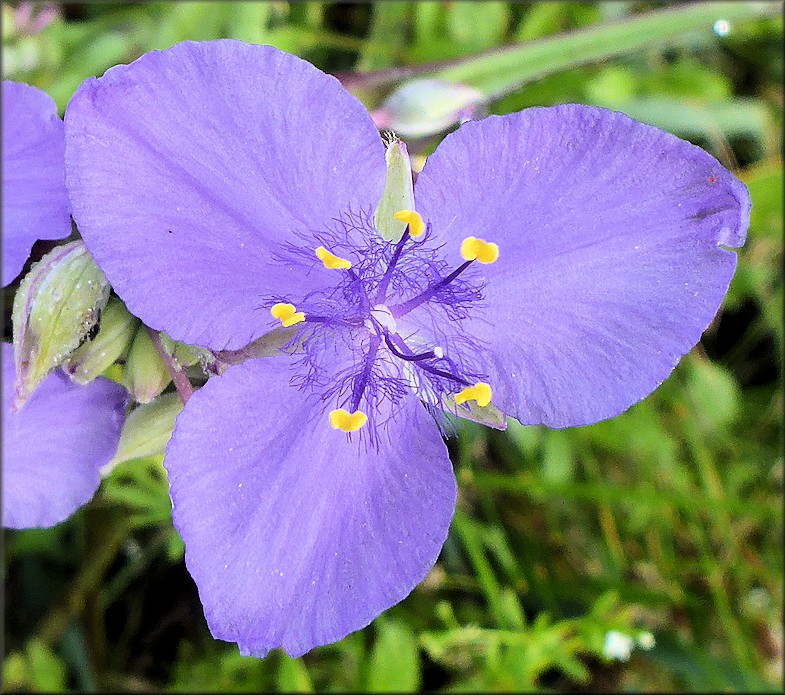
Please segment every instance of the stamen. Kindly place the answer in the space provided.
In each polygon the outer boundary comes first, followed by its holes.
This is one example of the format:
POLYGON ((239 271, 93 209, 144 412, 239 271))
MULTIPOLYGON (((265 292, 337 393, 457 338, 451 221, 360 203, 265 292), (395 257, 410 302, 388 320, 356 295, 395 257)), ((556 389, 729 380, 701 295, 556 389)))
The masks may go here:
POLYGON ((497 244, 487 242, 469 235, 462 243, 461 248, 461 254, 464 259, 468 261, 478 260, 480 263, 487 264, 495 262, 499 256, 499 248, 497 244))
POLYGON ((385 341, 395 355, 403 359, 416 362, 418 367, 434 375, 468 386, 471 384, 461 377, 433 366, 424 361, 424 357, 418 358, 399 335, 386 333, 385 336, 385 341), (393 348, 392 343, 397 346, 398 352, 393 348))
POLYGON ((270 308, 271 315, 275 318, 280 319, 282 326, 289 327, 301 322, 305 321, 305 314, 302 312, 297 312, 296 308, 293 304, 285 303, 277 303, 270 308))
POLYGON ((327 269, 349 269, 352 265, 350 261, 339 257, 335 255, 322 246, 319 246, 315 251, 316 255, 323 263, 327 269))
POLYGON ((454 396, 455 402, 459 405, 471 400, 476 401, 478 406, 484 407, 490 404, 492 396, 492 390, 489 384, 483 382, 479 382, 473 386, 469 386, 465 388, 460 392, 454 396))
POLYGON ((390 262, 381 281, 380 282, 375 300, 375 304, 383 304, 386 298, 386 292, 394 270, 406 242, 410 235, 409 231, 404 231, 403 235, 397 244, 390 262))
POLYGON ((410 210, 402 210, 395 213, 393 217, 398 220, 407 223, 409 227, 409 233, 411 237, 415 238, 421 235, 425 230, 425 225, 420 215, 416 211, 410 210))
POLYGON ((436 356, 434 351, 429 351, 424 353, 416 354, 412 353, 408 354, 399 351, 394 345, 390 337, 389 333, 385 333, 385 342, 392 353, 397 357, 406 361, 410 361, 415 362, 427 359, 432 359, 436 356))
POLYGON ((368 419, 367 415, 359 410, 351 413, 342 408, 331 411, 329 415, 330 422, 333 428, 347 433, 358 430, 365 425, 368 419))
POLYGON ((401 304, 389 307, 390 313, 396 318, 400 318, 425 302, 431 299, 441 288, 446 286, 456 278, 470 266, 473 261, 467 260, 448 275, 427 289, 419 295, 401 304))

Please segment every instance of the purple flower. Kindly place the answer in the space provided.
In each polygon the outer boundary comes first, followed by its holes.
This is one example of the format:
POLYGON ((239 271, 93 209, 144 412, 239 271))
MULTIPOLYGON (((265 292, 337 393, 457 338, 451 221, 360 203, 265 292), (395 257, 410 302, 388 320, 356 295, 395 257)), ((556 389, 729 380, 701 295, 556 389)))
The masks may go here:
MULTIPOLYGON (((46 378, 22 408, 13 411, 15 370, 12 344, 2 343, 2 494, 3 526, 9 528, 47 527, 59 523, 92 498, 100 482, 98 469, 111 459, 117 447, 127 396, 122 387, 105 379, 97 379, 85 387, 75 385, 61 372, 46 378)), ((3 286, 12 281, 21 270, 36 239, 58 239, 68 236, 71 230, 70 211, 65 184, 64 154, 65 142, 63 122, 59 119, 54 101, 40 90, 25 84, 3 81, 3 197, 2 218, 3 286)))
POLYGON ((2 227, 2 283, 5 287, 19 274, 35 241, 41 239, 62 239, 71 233, 70 210, 65 184, 64 169, 64 125, 57 113, 55 102, 43 91, 26 84, 4 81, 2 104, 2 192, 3 204, 2 227))
POLYGON ((65 374, 58 372, 45 379, 24 406, 16 412, 12 411, 14 392, 14 368, 13 345, 2 343, 2 507, 4 527, 17 529, 52 526, 62 521, 91 499, 100 484, 99 469, 111 459, 117 448, 127 398, 123 387, 100 377, 84 387, 73 384, 65 374))
POLYGON ((212 379, 191 398, 180 416, 166 454, 175 523, 186 544, 186 563, 197 584, 213 635, 239 644, 242 653, 261 656, 278 646, 295 656, 357 630, 407 595, 433 566, 448 530, 457 494, 441 430, 450 398, 493 404, 524 423, 564 427, 591 423, 620 413, 652 391, 696 342, 717 311, 736 267, 734 248, 744 243, 750 204, 746 188, 705 151, 613 111, 573 105, 540 108, 466 124, 445 139, 416 181, 415 211, 401 211, 410 229, 397 244, 384 242, 371 221, 385 186, 384 146, 366 110, 334 80, 300 59, 268 47, 221 41, 179 44, 82 84, 66 115, 68 182, 76 220, 88 247, 131 312, 175 339, 217 350, 237 350, 278 327, 294 336, 280 357, 249 360, 212 379))

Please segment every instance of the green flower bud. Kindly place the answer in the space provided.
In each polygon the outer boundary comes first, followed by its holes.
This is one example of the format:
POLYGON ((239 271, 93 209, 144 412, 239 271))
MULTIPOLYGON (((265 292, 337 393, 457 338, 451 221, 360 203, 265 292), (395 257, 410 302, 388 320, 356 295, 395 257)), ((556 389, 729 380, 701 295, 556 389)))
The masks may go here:
POLYGON ((133 399, 141 403, 149 403, 165 389, 171 381, 171 376, 166 366, 148 333, 147 327, 142 324, 137 330, 130 347, 123 373, 123 383, 131 395, 133 399))
POLYGON ((160 335, 162 344, 167 353, 171 356, 175 366, 182 369, 190 367, 198 363, 202 365, 205 369, 215 361, 213 353, 207 349, 192 345, 188 345, 171 339, 165 332, 161 332, 160 335))
POLYGON ((16 292, 12 313, 16 375, 16 392, 14 408, 20 408, 45 377, 68 358, 89 336, 94 329, 107 302, 110 290, 108 282, 81 241, 74 241, 54 249, 33 265, 16 292))
POLYGON ((483 106, 486 100, 482 92, 467 85, 434 79, 415 79, 404 84, 390 94, 376 114, 376 119, 388 128, 405 138, 426 137, 443 131, 465 118, 474 116, 483 106))
POLYGON ((124 423, 117 451, 113 459, 101 469, 101 475, 105 476, 119 464, 137 458, 162 455, 171 436, 177 416, 183 408, 183 404, 178 393, 174 392, 160 395, 149 403, 137 406, 128 416, 124 423))
POLYGON ((114 296, 108 302, 102 314, 97 335, 91 340, 89 339, 73 352, 62 366, 74 382, 84 386, 102 373, 117 360, 125 356, 129 349, 140 321, 128 312, 123 302, 114 296))
POLYGON ((415 210, 414 201, 412 176, 410 158, 405 144, 398 140, 394 140, 387 145, 386 155, 387 171, 385 189, 374 216, 374 224, 384 239, 393 243, 397 243, 403 235, 407 224, 394 218, 395 213, 404 210, 415 210))

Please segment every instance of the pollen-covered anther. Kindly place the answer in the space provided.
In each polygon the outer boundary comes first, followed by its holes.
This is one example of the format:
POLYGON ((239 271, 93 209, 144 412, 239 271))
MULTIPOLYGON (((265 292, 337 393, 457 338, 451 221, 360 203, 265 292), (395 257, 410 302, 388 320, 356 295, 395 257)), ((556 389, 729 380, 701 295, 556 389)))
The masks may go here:
POLYGON ((366 414, 360 411, 356 411, 351 413, 342 408, 331 411, 329 415, 330 422, 333 428, 347 433, 358 430, 365 425, 368 419, 366 414))
POLYGON ((395 213, 393 217, 398 220, 406 223, 409 227, 409 233, 411 237, 419 237, 425 230, 425 225, 420 215, 416 211, 410 210, 402 210, 395 213))
POLYGON ((490 243, 472 236, 468 236, 461 244, 461 254, 464 259, 468 261, 477 260, 481 263, 488 264, 495 262, 499 256, 499 249, 498 245, 494 243, 490 243))
POLYGON ((298 312, 293 304, 285 303, 277 303, 271 307, 270 312, 273 317, 281 321, 282 326, 289 327, 301 322, 305 321, 305 316, 304 312, 298 312))
POLYGON ((327 269, 349 269, 352 265, 350 261, 339 257, 329 251, 324 246, 319 246, 315 251, 316 255, 323 263, 327 269))
POLYGON ((476 401, 478 406, 484 407, 490 404, 492 396, 492 390, 489 384, 483 382, 479 382, 473 386, 468 386, 454 396, 455 402, 459 405, 471 400, 476 401))

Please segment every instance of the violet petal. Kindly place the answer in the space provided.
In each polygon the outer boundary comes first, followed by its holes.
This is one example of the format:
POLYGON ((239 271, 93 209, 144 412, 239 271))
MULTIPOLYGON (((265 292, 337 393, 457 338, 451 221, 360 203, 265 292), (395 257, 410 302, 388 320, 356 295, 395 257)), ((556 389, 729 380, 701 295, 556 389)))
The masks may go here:
POLYGON ((187 566, 196 583, 213 636, 238 643, 242 654, 264 656, 271 648, 282 647, 292 656, 298 656, 316 646, 333 642, 358 629, 410 593, 432 567, 446 537, 456 500, 456 486, 447 450, 432 419, 413 396, 377 433, 381 440, 378 452, 357 438, 331 428, 323 403, 290 385, 286 358, 253 359, 214 378, 192 396, 178 419, 165 459, 171 489, 174 522, 185 543, 187 566))
POLYGON ((2 111, 2 283, 5 287, 20 273, 35 241, 66 238, 71 232, 70 211, 65 185, 64 147, 65 141, 63 121, 59 118, 54 100, 41 90, 26 84, 3 81, 2 111))
POLYGON ((91 499, 100 484, 99 469, 113 457, 119 440, 127 394, 120 385, 100 377, 86 386, 75 385, 61 370, 46 378, 22 408, 15 412, 11 411, 14 392, 14 365, 12 344, 3 343, 2 352, 3 383, 2 418, 2 492, 3 526, 16 529, 52 526, 62 521, 91 499))
POLYGON ((271 47, 221 40, 201 43, 183 42, 165 51, 148 53, 129 65, 112 68, 102 78, 86 80, 71 100, 66 114, 68 183, 76 220, 88 248, 132 313, 176 340, 220 350, 240 349, 266 332, 269 315, 259 316, 263 297, 278 293, 304 293, 332 279, 322 267, 307 275, 274 255, 283 243, 295 240, 295 233, 326 228, 338 212, 350 209, 373 211, 383 191, 385 179, 384 147, 362 103, 345 91, 338 81, 302 60, 271 47))
POLYGON ((487 282, 483 314, 463 326, 487 346, 486 358, 495 404, 524 423, 562 427, 589 424, 618 414, 653 391, 698 340, 718 310, 734 272, 737 254, 723 248, 743 245, 749 221, 750 199, 745 186, 706 152, 678 138, 614 112, 586 106, 565 105, 469 122, 447 137, 429 159, 415 186, 417 206, 457 265, 461 240, 470 235, 499 244, 499 261, 480 268, 487 282))

